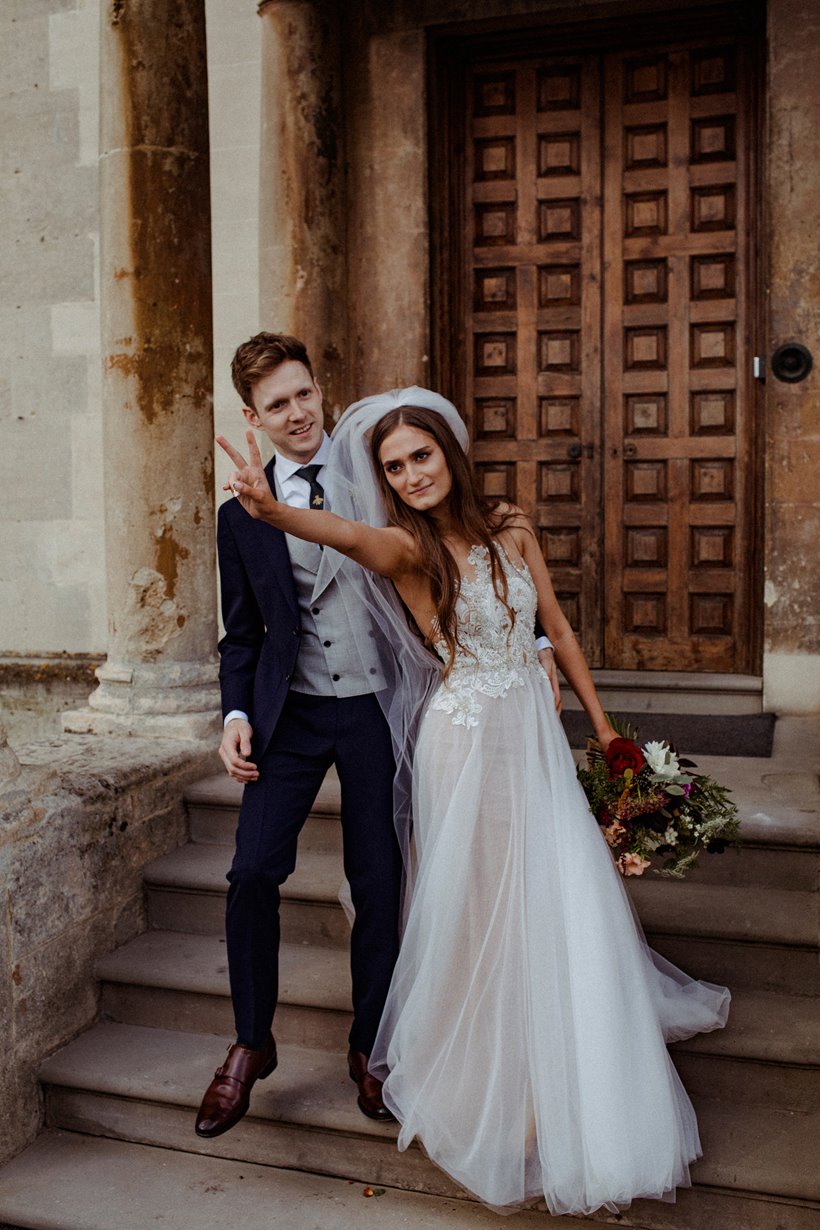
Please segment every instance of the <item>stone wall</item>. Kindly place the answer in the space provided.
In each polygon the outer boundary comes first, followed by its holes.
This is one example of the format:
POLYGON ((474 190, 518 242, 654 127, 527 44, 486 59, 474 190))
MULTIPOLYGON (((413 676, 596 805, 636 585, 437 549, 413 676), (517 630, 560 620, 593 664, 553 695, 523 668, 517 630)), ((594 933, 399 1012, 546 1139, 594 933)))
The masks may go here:
POLYGON ((186 783, 216 769, 212 753, 192 743, 71 736, 32 744, 18 751, 22 771, 8 780, 15 767, 7 749, 0 748, 0 804, 0 1028, 4 1041, 0 1075, 3 1097, 0 1109, 0 1163, 34 1138, 42 1122, 42 1103, 36 1075, 41 1059, 91 1024, 98 1011, 98 990, 94 970, 96 960, 146 927, 141 876, 144 864, 181 844, 187 833, 181 793, 186 783))
POLYGON ((780 382, 769 373, 766 389, 766 515, 764 687, 766 707, 782 712, 814 712, 820 707, 820 571, 817 562, 820 533, 820 247, 816 233, 820 195, 820 154, 816 138, 820 121, 820 8, 803 0, 771 0, 769 7, 768 124, 769 337, 769 355, 783 342, 800 341, 814 354, 814 369, 804 382, 791 384, 780 382))
POLYGON ((105 649, 106 611, 103 558, 99 336, 97 297, 98 0, 9 0, 0 7, 0 40, 4 49, 0 82, 0 126, 3 136, 0 212, 3 218, 3 242, 0 246, 0 424, 3 440, 0 469, 3 532, 0 541, 1 652, 40 654, 55 651, 98 653, 105 649))
MULTIPOLYGON (((45 699, 36 679, 42 659, 58 653, 102 655, 106 649, 106 600, 102 484, 101 358, 98 279, 99 215, 98 197, 100 0, 6 0, 0 8, 0 38, 4 51, 0 82, 0 112, 4 173, 0 178, 0 213, 4 219, 0 264, 0 417, 4 443, 0 466, 0 652, 31 659, 32 704, 39 707, 45 699)), ((253 0, 207 0, 213 230, 215 415, 217 430, 229 434, 244 429, 227 369, 235 346, 259 328, 259 285, 260 23, 253 0)))

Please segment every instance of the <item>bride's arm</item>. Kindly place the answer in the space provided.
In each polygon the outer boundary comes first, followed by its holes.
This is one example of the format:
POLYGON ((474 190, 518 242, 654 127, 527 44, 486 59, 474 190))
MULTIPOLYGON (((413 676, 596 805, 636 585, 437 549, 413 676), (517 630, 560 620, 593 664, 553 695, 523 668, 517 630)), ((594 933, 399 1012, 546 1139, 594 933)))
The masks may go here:
POLYGON ((246 434, 250 459, 249 463, 224 437, 217 436, 216 440, 236 466, 223 489, 232 491, 249 514, 299 538, 331 547, 372 571, 395 581, 414 571, 415 553, 413 540, 407 532, 397 528, 376 528, 346 519, 327 511, 292 508, 274 497, 267 479, 254 435, 249 430, 246 434))
POLYGON ((589 717, 596 737, 604 749, 616 734, 608 722, 601 704, 589 669, 580 646, 557 600, 549 573, 532 526, 523 516, 516 526, 516 538, 519 549, 529 569, 536 588, 538 604, 538 617, 554 646, 555 658, 567 681, 589 717))

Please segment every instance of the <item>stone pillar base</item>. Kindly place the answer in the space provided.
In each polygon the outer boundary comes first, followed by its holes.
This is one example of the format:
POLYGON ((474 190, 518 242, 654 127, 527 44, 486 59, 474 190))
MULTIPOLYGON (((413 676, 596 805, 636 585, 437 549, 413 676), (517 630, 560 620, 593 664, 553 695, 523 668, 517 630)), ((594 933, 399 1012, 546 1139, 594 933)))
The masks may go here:
POLYGON ((70 733, 92 733, 104 735, 138 735, 192 739, 211 738, 220 731, 220 704, 216 664, 173 662, 127 665, 106 662, 95 671, 100 685, 89 698, 88 708, 63 712, 62 729, 70 733))
POLYGON ((67 733, 90 734, 106 736, 160 737, 170 739, 207 740, 217 740, 221 732, 222 725, 217 708, 206 712, 190 712, 174 714, 115 714, 87 708, 64 712, 61 716, 63 731, 67 733))

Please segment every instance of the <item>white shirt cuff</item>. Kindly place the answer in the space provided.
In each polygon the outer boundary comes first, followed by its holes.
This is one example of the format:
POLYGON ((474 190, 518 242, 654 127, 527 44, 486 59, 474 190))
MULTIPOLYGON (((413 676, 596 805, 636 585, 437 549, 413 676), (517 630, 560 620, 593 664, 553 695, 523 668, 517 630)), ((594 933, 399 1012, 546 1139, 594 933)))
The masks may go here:
POLYGON ((538 652, 544 649, 555 649, 552 643, 546 635, 538 637, 535 641, 535 647, 537 652, 538 652))
POLYGON ((223 730, 232 719, 240 719, 249 722, 248 716, 245 712, 238 710, 231 710, 225 717, 223 723, 223 730))

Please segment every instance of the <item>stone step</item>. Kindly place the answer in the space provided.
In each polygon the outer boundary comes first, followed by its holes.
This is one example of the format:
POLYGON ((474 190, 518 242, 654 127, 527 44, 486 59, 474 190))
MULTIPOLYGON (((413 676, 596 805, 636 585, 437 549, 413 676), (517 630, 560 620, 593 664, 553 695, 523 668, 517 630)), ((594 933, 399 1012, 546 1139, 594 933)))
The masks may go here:
MULTIPOLYGON (((152 928, 207 934, 224 934, 226 876, 232 857, 232 850, 224 845, 192 842, 149 864, 143 873, 146 886, 149 924, 152 928)), ((339 892, 344 879, 341 850, 328 849, 323 828, 339 830, 338 821, 322 817, 312 817, 305 826, 308 842, 301 839, 296 869, 282 887, 280 915, 283 941, 347 947, 350 939, 350 925, 340 905, 339 892)))
POLYGON ((626 879, 626 886, 647 932, 765 944, 774 944, 817 951, 820 916, 820 894, 787 890, 761 889, 757 886, 722 886, 718 892, 713 886, 671 879, 645 877, 626 879))
MULTIPOLYGON (((693 877, 680 881, 648 875, 625 882, 646 925, 660 935, 668 922, 670 934, 682 929, 687 934, 714 934, 724 938, 743 938, 809 946, 817 942, 813 921, 818 915, 820 896, 796 889, 767 889, 763 898, 760 885, 724 884, 718 894, 710 883, 702 883, 693 877)), ((233 854, 223 845, 192 842, 147 865, 144 876, 151 900, 160 894, 199 894, 223 897, 227 890, 226 874, 233 854)), ((301 842, 296 870, 282 887, 283 900, 339 906, 339 890, 344 876, 340 850, 330 849, 321 830, 315 841, 301 842)), ((157 925, 184 930, 221 930, 224 922, 224 902, 212 901, 210 914, 203 906, 202 927, 184 925, 185 907, 181 900, 178 916, 174 914, 171 901, 156 901, 157 925), (175 921, 164 922, 162 911, 175 921)), ((331 819, 313 817, 304 828, 311 838, 316 830, 335 825, 331 819)), ((733 861, 746 856, 728 852, 723 857, 733 861)), ((196 907, 189 903, 192 918, 196 917, 196 907)))
POLYGON ((692 976, 736 989, 751 988, 767 992, 810 997, 816 1005, 820 987, 820 971, 816 950, 758 943, 734 943, 722 940, 646 932, 652 948, 692 976))
POLYGON ((769 841, 757 842, 744 835, 743 846, 737 849, 731 847, 719 854, 702 854, 695 865, 686 875, 686 882, 713 886, 753 886, 784 890, 817 891, 820 874, 820 853, 812 847, 795 847, 782 843, 776 845, 769 841))
MULTIPOLYGON (((186 788, 184 794, 187 811, 190 819, 192 840, 199 842, 209 842, 233 846, 237 819, 243 787, 222 774, 204 778, 186 788)), ((331 769, 323 782, 312 809, 312 816, 338 820, 340 811, 341 789, 335 770, 331 769)), ((336 832, 336 840, 339 841, 338 829, 332 831, 329 825, 327 833, 336 832)))
POLYGON ((756 886, 713 886, 680 881, 647 878, 627 881, 627 887, 651 946, 693 976, 733 987, 746 986, 807 996, 820 996, 820 965, 818 961, 818 912, 820 897, 817 893, 760 888, 756 886))
POLYGON ((686 880, 694 883, 739 884, 747 883, 776 888, 815 892, 820 886, 820 791, 817 774, 811 771, 811 764, 789 769, 780 768, 777 761, 763 759, 698 757, 698 768, 730 788, 741 817, 742 850, 738 853, 730 849, 719 855, 702 856, 686 880))
MULTIPOLYGON (((101 960, 97 972, 103 980, 102 1010, 114 1021, 136 1025, 214 1034, 230 1039, 233 1030, 224 942, 214 936, 148 932, 101 960)), ((813 998, 775 994, 742 988, 735 990, 727 1028, 676 1044, 674 1050, 694 1056, 687 1062, 692 1075, 704 1069, 703 1088, 714 1079, 714 1059, 749 1061, 764 1065, 791 1069, 765 1077, 770 1085, 783 1084, 786 1101, 796 1095, 788 1092, 797 1081, 815 1088, 820 1068, 820 1018, 813 998)), ((345 1045, 350 1023, 350 981, 345 955, 339 950, 283 945, 281 955, 281 993, 275 1028, 277 1038, 284 1042, 332 1051, 345 1045)))
MULTIPOLYGON (((684 939, 683 957, 669 957, 694 976, 717 981, 813 995, 820 994, 820 970, 817 943, 820 894, 747 885, 713 885, 646 877, 625 881, 651 943, 666 955, 684 939), (688 944, 692 943, 692 959, 687 958, 688 944)), ((158 929, 221 935, 224 928, 225 871, 231 854, 219 844, 191 843, 149 865, 145 872, 151 925, 158 929)), ((337 897, 343 878, 341 858, 328 850, 308 847, 301 855, 296 870, 283 887, 282 927, 284 939, 293 944, 347 947, 350 929, 337 897)))
MULTIPOLYGON (((814 891, 820 887, 820 802, 815 774, 808 772, 777 772, 769 760, 700 757, 698 767, 730 786, 742 817, 743 848, 740 853, 730 849, 719 855, 703 855, 689 874, 686 882, 736 885, 755 884, 774 888, 814 891)), ((233 845, 242 788, 224 775, 206 778, 188 787, 185 794, 193 841, 233 845)), ((340 834, 332 822, 339 819, 340 786, 332 770, 323 784, 313 808, 313 818, 328 821, 324 828, 308 823, 300 839, 302 851, 312 842, 324 842, 324 849, 341 849, 340 834)))
MULTIPOLYGON (((101 1010, 110 1019, 133 1024, 214 1034, 226 1038, 234 1037, 234 1022, 230 998, 225 940, 217 936, 158 931, 149 931, 104 957, 97 965, 97 975, 101 982, 101 1010)), ((342 948, 282 943, 280 950, 280 989, 275 1026, 277 1039, 285 1043, 331 1049, 346 1046, 352 1016, 348 956, 342 948)))
MULTIPOLYGON (((73 1133, 48 1131, 0 1172, 0 1218, 26 1230, 141 1230, 160 1224, 164 1230, 224 1230, 227 1226, 248 1230, 367 1230, 436 1230, 447 1227, 468 1230, 497 1227, 498 1219, 493 1212, 466 1200, 450 1200, 392 1188, 378 1188, 378 1196, 364 1197, 370 1185, 338 1178, 73 1133)), ((521 1230, 544 1230, 547 1218, 540 1212, 516 1214, 514 1225, 521 1230)), ((549 1220, 550 1230, 573 1230, 578 1221, 562 1217, 549 1220)))
MULTIPOLYGON (((498 1226, 498 1215, 468 1200, 453 1200, 320 1175, 79 1134, 50 1130, 0 1171, 0 1217, 23 1230, 140 1230, 159 1223, 167 1230, 219 1230, 236 1225, 245 1230, 368 1230, 437 1230, 448 1227, 480 1230, 498 1226)), ((774 1223, 783 1230, 816 1230, 817 1212, 810 1204, 749 1198, 730 1193, 696 1188, 679 1192, 676 1206, 664 1206, 659 1222, 658 1207, 639 1202, 617 1222, 634 1230, 661 1225, 667 1230, 703 1230, 706 1226, 729 1230, 772 1230, 774 1223)), ((518 1213, 510 1223, 517 1230, 571 1230, 579 1224, 576 1218, 548 1218, 540 1211, 518 1213)))
MULTIPOLYGON (((277 1073, 255 1087, 250 1114, 229 1133, 212 1141, 199 1140, 193 1133, 193 1116, 216 1063, 212 1036, 101 1023, 44 1062, 41 1077, 46 1088, 47 1122, 52 1127, 257 1163, 301 1169, 451 1197, 459 1190, 412 1145, 402 1156, 395 1149, 396 1127, 369 1121, 358 1111, 342 1053, 282 1046, 277 1073)), ((757 1105, 753 1113, 736 1099, 695 1096, 705 1157, 692 1170, 696 1184, 794 1201, 818 1201, 816 1154, 820 1114, 757 1105)))

